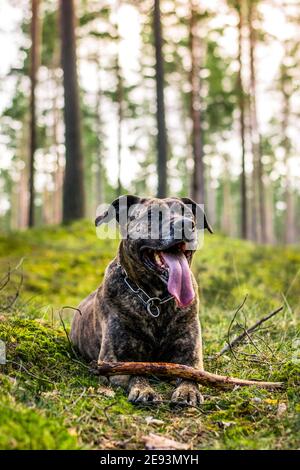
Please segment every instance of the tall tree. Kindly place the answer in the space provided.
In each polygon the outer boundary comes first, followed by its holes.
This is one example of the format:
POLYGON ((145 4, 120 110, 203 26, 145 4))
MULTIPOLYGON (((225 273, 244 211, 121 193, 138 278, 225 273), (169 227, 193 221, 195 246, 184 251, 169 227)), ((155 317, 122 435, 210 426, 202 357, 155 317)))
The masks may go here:
POLYGON ((191 197, 197 202, 203 204, 205 199, 205 181, 204 172, 203 149, 203 144, 201 120, 200 79, 201 49, 201 45, 198 28, 198 16, 199 18, 198 6, 199 2, 196 0, 190 0, 190 17, 189 32, 191 63, 190 80, 191 90, 191 108, 192 130, 192 142, 194 166, 192 177, 192 186, 191 197))
POLYGON ((103 134, 102 111, 102 90, 100 73, 101 69, 101 65, 100 54, 96 55, 96 62, 98 73, 98 81, 96 97, 95 110, 95 117, 97 132, 97 151, 96 160, 97 164, 96 179, 96 192, 95 190, 96 198, 96 203, 94 209, 96 209, 98 205, 104 203, 104 181, 103 150, 103 144, 102 140, 103 134))
POLYGON ((250 109, 251 135, 253 159, 253 215, 253 227, 256 232, 255 239, 263 243, 267 243, 266 226, 265 195, 263 176, 262 149, 261 137, 259 129, 257 113, 256 65, 255 56, 257 39, 256 30, 254 26, 254 21, 256 17, 256 1, 248 0, 248 18, 249 40, 250 81, 250 109))
POLYGON ((286 244, 295 242, 295 204, 292 186, 292 176, 290 166, 290 157, 292 149, 291 140, 290 140, 288 131, 290 123, 291 111, 291 96, 293 89, 293 78, 288 66, 285 63, 285 58, 291 56, 290 46, 286 40, 285 47, 285 53, 283 61, 280 68, 280 85, 282 96, 282 111, 281 134, 281 145, 284 150, 284 161, 286 174, 284 184, 284 201, 286 206, 285 211, 283 225, 283 239, 286 244))
POLYGON ((30 132, 29 147, 30 151, 29 156, 29 187, 28 224, 31 228, 34 224, 34 208, 35 190, 34 186, 35 172, 35 154, 37 147, 36 99, 37 72, 39 67, 40 41, 40 25, 39 16, 40 0, 32 0, 31 5, 32 12, 31 25, 31 43, 30 66, 30 85, 31 89, 30 98, 30 132))
POLYGON ((72 220, 80 218, 84 216, 85 199, 83 175, 83 158, 81 136, 80 109, 76 58, 75 15, 74 0, 60 0, 61 51, 61 57, 63 72, 64 98, 65 144, 66 148, 66 160, 63 193, 63 222, 66 223, 72 220))
POLYGON ((238 89, 239 115, 240 127, 241 157, 241 173, 240 186, 241 208, 241 237, 246 239, 248 235, 247 204, 247 188, 245 164, 245 156, 246 152, 245 143, 245 96, 243 84, 243 12, 244 1, 236 2, 236 7, 238 14, 238 62, 239 66, 238 73, 238 89))
POLYGON ((116 21, 116 38, 117 44, 116 63, 115 68, 117 85, 116 94, 116 98, 118 113, 118 123, 117 138, 118 142, 117 155, 118 164, 117 185, 117 196, 120 196, 122 192, 121 174, 122 166, 122 132, 124 112, 123 109, 124 93, 123 76, 122 78, 120 59, 120 35, 118 19, 118 12, 120 7, 120 3, 118 0, 117 4, 116 21))
POLYGON ((155 68, 156 90, 156 100, 157 104, 156 108, 157 130, 158 131, 157 138, 157 159, 158 181, 157 196, 161 198, 166 197, 167 191, 167 155, 168 151, 167 136, 165 117, 164 90, 164 72, 163 45, 163 41, 160 6, 160 0, 154 0, 153 24, 155 55, 155 68))

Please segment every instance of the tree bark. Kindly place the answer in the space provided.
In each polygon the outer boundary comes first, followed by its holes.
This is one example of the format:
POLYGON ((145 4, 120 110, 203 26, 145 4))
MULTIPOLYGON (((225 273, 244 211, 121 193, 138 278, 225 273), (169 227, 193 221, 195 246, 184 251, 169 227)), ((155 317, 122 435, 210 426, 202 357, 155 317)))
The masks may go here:
POLYGON ((157 130, 158 131, 157 138, 157 162, 158 180, 157 197, 162 198, 166 197, 167 193, 167 154, 168 150, 167 137, 167 133, 165 119, 164 88, 164 78, 163 47, 163 41, 161 20, 160 7, 160 0, 154 0, 153 26, 155 53, 155 69, 156 91, 156 101, 157 105, 156 108, 157 130))
POLYGON ((269 244, 274 244, 276 240, 275 238, 274 227, 274 201, 273 203, 274 191, 272 182, 269 177, 265 186, 265 190, 266 212, 266 231, 267 239, 269 244))
POLYGON ((80 110, 76 58, 75 17, 74 0, 60 0, 61 47, 61 57, 63 73, 64 97, 65 101, 64 106, 65 135, 66 159, 63 193, 63 222, 65 223, 84 217, 85 197, 84 192, 83 169, 83 158, 81 138, 80 110))
POLYGON ((122 136, 123 114, 123 81, 121 73, 119 57, 117 55, 116 66, 117 90, 117 95, 118 117, 118 126, 117 133, 118 147, 117 152, 118 164, 117 187, 117 196, 120 196, 122 192, 121 174, 122 164, 122 136))
POLYGON ((230 180, 229 167, 228 157, 226 154, 224 157, 224 175, 222 179, 223 205, 222 211, 221 226, 222 232, 229 236, 233 236, 233 223, 234 217, 233 219, 232 200, 230 180))
POLYGON ((96 115, 97 137, 98 144, 97 155, 97 160, 96 183, 96 192, 95 190, 96 198, 96 205, 95 210, 97 209, 98 205, 104 203, 104 177, 103 173, 104 169, 103 164, 103 143, 102 141, 103 125, 101 117, 102 94, 102 90, 100 76, 101 65, 100 54, 96 58, 96 63, 98 71, 98 86, 96 100, 96 115))
POLYGON ((192 178, 192 187, 191 196, 197 203, 204 204, 205 198, 205 179, 204 175, 203 146, 201 115, 201 105, 200 90, 201 86, 200 79, 201 46, 198 28, 198 0, 190 0, 190 17, 189 34, 191 61, 190 81, 191 89, 191 108, 192 130, 192 143, 194 164, 194 168, 192 178))
POLYGON ((256 199, 253 210, 257 213, 254 215, 257 232, 257 241, 264 243, 267 243, 266 230, 266 224, 265 201, 263 175, 262 153, 261 142, 261 138, 258 126, 257 114, 256 91, 256 73, 255 60, 256 36, 253 23, 255 12, 252 0, 248 0, 248 22, 249 36, 250 82, 250 111, 251 127, 252 131, 251 136, 254 167, 253 198, 256 199))
MULTIPOLYGON (((283 111, 281 128, 282 138, 282 145, 284 149, 284 161, 286 170, 284 198, 286 206, 284 217, 283 240, 285 244, 295 243, 295 228, 294 205, 293 191, 291 185, 291 174, 289 166, 289 162, 291 150, 291 143, 288 134, 288 130, 291 110, 290 107, 290 93, 288 83, 290 79, 286 67, 283 63, 281 66, 281 80, 280 80, 283 105, 283 111)), ((286 45, 285 56, 289 57, 289 51, 286 45)))
POLYGON ((241 2, 237 5, 237 9, 239 18, 238 29, 238 61, 239 65, 238 76, 238 89, 239 105, 240 117, 239 115, 240 123, 240 135, 242 156, 241 161, 240 195, 241 199, 241 237, 246 240, 248 236, 248 224, 247 201, 247 188, 245 164, 245 100, 243 82, 243 2, 241 2))
POLYGON ((53 175, 54 187, 53 202, 52 200, 53 208, 53 223, 60 224, 62 220, 62 209, 63 169, 61 165, 60 159, 59 140, 59 131, 58 133, 60 114, 60 110, 58 106, 58 97, 59 83, 57 79, 56 70, 55 64, 52 70, 52 79, 55 89, 53 92, 53 120, 52 137, 56 155, 56 169, 53 175))
POLYGON ((206 207, 207 213, 209 216, 209 221, 214 228, 217 222, 217 205, 216 190, 212 176, 212 166, 208 163, 207 168, 206 175, 207 187, 209 187, 209 191, 207 194, 206 203, 206 207))
POLYGON ((35 154, 37 147, 37 137, 36 114, 36 96, 37 72, 39 67, 40 45, 40 27, 39 14, 40 0, 32 0, 31 3, 32 12, 31 25, 31 44, 30 71, 30 85, 31 89, 30 98, 30 141, 29 146, 30 150, 29 159, 29 194, 28 217, 28 223, 29 227, 34 226, 35 220, 34 208, 35 190, 34 186, 35 174, 35 169, 34 165, 35 161, 35 154))
POLYGON ((254 386, 267 389, 282 389, 284 385, 283 382, 263 382, 252 380, 247 380, 214 374, 188 366, 179 364, 171 363, 149 362, 114 362, 110 363, 104 362, 99 362, 97 368, 98 373, 101 375, 116 375, 120 374, 129 375, 153 375, 171 378, 178 378, 195 381, 203 385, 212 387, 231 388, 238 386, 254 386))

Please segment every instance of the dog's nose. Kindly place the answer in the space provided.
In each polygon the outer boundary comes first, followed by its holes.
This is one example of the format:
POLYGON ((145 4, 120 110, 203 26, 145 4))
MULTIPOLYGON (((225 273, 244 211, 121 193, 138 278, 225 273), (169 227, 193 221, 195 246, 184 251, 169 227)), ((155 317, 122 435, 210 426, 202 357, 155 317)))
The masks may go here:
POLYGON ((175 220, 173 225, 175 238, 183 239, 187 241, 189 241, 193 236, 193 234, 195 226, 194 222, 191 219, 184 217, 176 220, 175 220))

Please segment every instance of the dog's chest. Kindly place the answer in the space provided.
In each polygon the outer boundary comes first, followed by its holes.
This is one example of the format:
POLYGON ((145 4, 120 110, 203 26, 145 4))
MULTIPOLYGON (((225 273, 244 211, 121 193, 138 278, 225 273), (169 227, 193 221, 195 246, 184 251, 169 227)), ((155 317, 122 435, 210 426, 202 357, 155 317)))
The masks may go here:
POLYGON ((150 344, 155 348, 163 346, 173 341, 174 337, 186 328, 190 320, 190 309, 181 310, 177 308, 173 299, 163 304, 157 304, 157 309, 152 309, 156 316, 151 315, 147 307, 137 298, 133 296, 125 300, 123 296, 120 307, 120 312, 125 328, 129 328, 135 335, 139 337, 141 341, 150 344))

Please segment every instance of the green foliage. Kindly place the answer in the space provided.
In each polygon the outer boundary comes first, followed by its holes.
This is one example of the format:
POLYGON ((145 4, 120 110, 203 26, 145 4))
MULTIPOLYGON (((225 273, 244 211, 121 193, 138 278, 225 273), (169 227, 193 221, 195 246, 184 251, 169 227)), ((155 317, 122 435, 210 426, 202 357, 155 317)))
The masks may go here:
MULTIPOLYGON (((91 223, 82 221, 67 227, 52 227, 42 230, 32 230, 0 238, 1 272, 5 273, 8 265, 15 266, 23 256, 24 287, 19 298, 11 308, 0 313, 0 337, 7 345, 7 364, 0 366, 0 448, 11 449, 127 448, 140 449, 144 446, 142 436, 154 432, 188 443, 193 442, 193 447, 201 449, 293 449, 299 447, 300 427, 299 378, 300 374, 299 339, 299 279, 297 275, 300 258, 299 249, 266 248, 216 235, 206 236, 203 248, 197 253, 193 268, 199 281, 201 298, 201 314, 206 369, 213 372, 246 378, 286 381, 287 387, 284 392, 273 392, 252 388, 225 392, 204 388, 205 402, 199 409, 171 409, 167 403, 141 409, 128 403, 123 391, 109 388, 90 372, 86 364, 77 359, 70 347, 57 314, 57 309, 65 305, 74 306, 100 283, 109 260, 116 254, 117 241, 97 239, 91 223), (229 353, 217 359, 215 355, 225 343, 229 324, 234 311, 247 291, 249 296, 245 307, 236 320, 240 323, 252 324, 273 308, 283 302, 280 293, 285 293, 286 309, 267 324, 268 328, 253 334, 254 347, 251 343, 240 345, 233 356, 229 353), (278 404, 288 406, 282 416, 278 415, 278 404), (149 422, 149 415, 159 422, 149 422)), ((0 303, 2 307, 13 292, 17 283, 18 273, 12 273, 11 290, 2 289, 0 303)), ((172 388, 170 384, 155 381, 154 385, 165 399, 169 398, 172 388)), ((235 323, 233 335, 241 331, 235 323)), ((68 315, 62 315, 68 328, 68 315)))
POLYGON ((42 39, 41 43, 42 47, 41 52, 41 64, 50 67, 57 66, 57 62, 59 62, 59 40, 60 34, 58 26, 58 12, 55 10, 45 12, 43 20, 42 33, 42 39))

